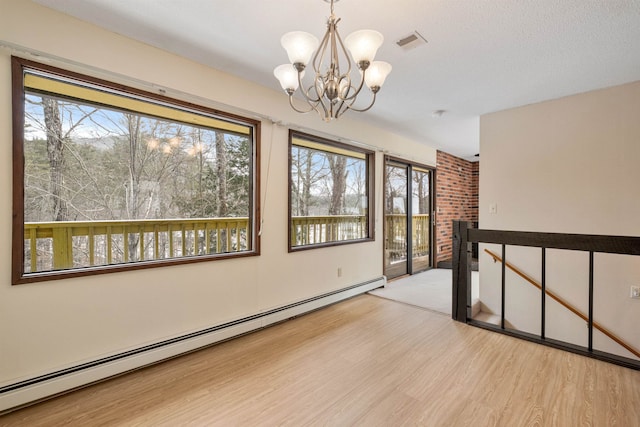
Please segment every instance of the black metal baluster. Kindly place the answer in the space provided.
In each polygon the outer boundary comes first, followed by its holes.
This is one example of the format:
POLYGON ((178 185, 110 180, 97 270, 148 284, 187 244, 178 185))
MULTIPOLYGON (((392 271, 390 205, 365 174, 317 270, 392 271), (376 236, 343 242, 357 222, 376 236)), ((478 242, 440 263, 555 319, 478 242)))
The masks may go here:
POLYGON ((594 252, 590 250, 589 255, 589 301, 588 324, 588 351, 591 352, 593 351, 593 301, 594 285, 593 281, 594 269, 594 252))
POLYGON ((545 339, 545 323, 546 313, 545 315, 546 309, 546 248, 542 247, 542 257, 541 292, 541 339, 545 339))
POLYGON ((502 288, 501 311, 501 328, 504 329, 505 327, 505 289, 506 277, 505 273, 506 259, 506 245, 502 244, 502 288))

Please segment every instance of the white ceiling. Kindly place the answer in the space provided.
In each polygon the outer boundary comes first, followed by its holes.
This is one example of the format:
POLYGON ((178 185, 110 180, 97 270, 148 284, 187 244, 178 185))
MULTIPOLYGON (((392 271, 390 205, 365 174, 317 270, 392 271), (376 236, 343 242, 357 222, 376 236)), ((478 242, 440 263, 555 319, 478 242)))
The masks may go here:
MULTIPOLYGON (((471 159, 479 150, 479 116, 483 114, 609 86, 640 80, 640 0, 342 0, 335 4, 336 15, 342 19, 338 28, 343 38, 352 31, 365 28, 376 29, 386 37, 376 59, 390 61, 394 68, 372 109, 358 117, 456 155, 471 159), (429 43, 409 51, 402 50, 394 43, 415 30, 423 35, 429 43), (447 110, 441 118, 432 117, 433 110, 447 110)), ((279 42, 281 35, 294 29, 310 32, 322 38, 330 6, 323 0, 34 0, 39 3, 113 31, 277 90, 281 89, 271 70, 288 59, 279 42)))

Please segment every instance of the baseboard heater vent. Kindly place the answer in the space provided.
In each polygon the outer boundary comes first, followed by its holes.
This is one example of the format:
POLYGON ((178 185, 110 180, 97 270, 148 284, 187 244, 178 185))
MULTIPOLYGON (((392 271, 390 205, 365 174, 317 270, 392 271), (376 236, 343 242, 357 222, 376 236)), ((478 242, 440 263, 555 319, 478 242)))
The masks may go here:
POLYGON ((9 410, 65 392, 170 358, 266 327, 273 324, 335 303, 383 286, 386 281, 384 277, 375 279, 257 314, 223 324, 117 354, 0 387, 0 414, 9 410))

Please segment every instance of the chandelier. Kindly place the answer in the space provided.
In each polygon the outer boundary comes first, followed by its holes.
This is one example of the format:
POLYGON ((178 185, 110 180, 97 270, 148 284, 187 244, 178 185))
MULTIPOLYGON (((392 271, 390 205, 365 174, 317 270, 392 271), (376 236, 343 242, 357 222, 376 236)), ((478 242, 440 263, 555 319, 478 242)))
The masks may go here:
POLYGON ((334 0, 325 0, 331 4, 331 13, 327 23, 327 30, 321 42, 314 35, 300 31, 289 32, 281 38, 281 43, 288 55, 290 63, 275 67, 274 74, 287 94, 292 108, 299 113, 305 113, 316 110, 326 122, 338 118, 348 110, 363 112, 369 110, 375 102, 377 94, 392 68, 389 63, 382 61, 374 61, 375 54, 383 41, 383 36, 379 32, 371 30, 360 30, 350 34, 343 41, 338 32, 337 25, 340 20, 334 13, 334 0), (372 93, 370 105, 357 109, 354 104, 365 84, 372 93), (314 74, 312 83, 305 87, 303 80, 306 68, 311 59, 314 74), (294 103, 293 95, 298 90, 308 105, 299 109, 294 103), (353 64, 347 51, 351 53, 353 64))

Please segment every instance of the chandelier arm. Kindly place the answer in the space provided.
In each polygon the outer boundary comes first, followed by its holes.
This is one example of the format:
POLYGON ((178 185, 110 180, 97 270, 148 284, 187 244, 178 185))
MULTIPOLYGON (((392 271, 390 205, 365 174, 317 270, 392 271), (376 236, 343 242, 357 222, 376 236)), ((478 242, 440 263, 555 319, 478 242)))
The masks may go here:
POLYGON ((342 99, 339 103, 338 107, 336 110, 335 117, 337 118, 339 117, 347 110, 349 105, 347 105, 345 109, 345 101, 343 100, 342 99), (343 110, 344 107, 344 111, 343 110))
POLYGON ((302 82, 301 72, 298 72, 298 88, 303 96, 307 102, 312 103, 316 103, 320 101, 319 97, 315 99, 310 96, 309 91, 311 88, 310 86, 309 89, 305 89, 302 82))
POLYGON ((333 80, 341 75, 340 70, 340 65, 338 55, 337 39, 339 36, 337 32, 336 23, 334 22, 330 24, 330 50, 331 48, 330 57, 329 78, 333 80))
POLYGON ((337 117, 337 113, 339 108, 336 108, 336 104, 335 103, 331 103, 330 106, 330 114, 331 118, 333 118, 337 117))
POLYGON ((325 103, 325 99, 324 94, 325 89, 319 84, 319 80, 323 80, 323 76, 316 72, 314 79, 314 83, 312 87, 308 87, 310 92, 313 86, 314 91, 315 90, 317 98, 313 99, 309 96, 306 97, 311 103, 311 101, 315 103, 314 107, 323 118, 325 120, 327 120, 327 117, 330 117, 329 111, 325 103), (322 108, 323 113, 324 111, 324 117, 321 112, 318 108, 318 103, 322 108))
MULTIPOLYGON (((341 37, 337 31, 336 27, 335 35, 337 39, 338 44, 342 51, 347 61, 348 67, 347 71, 343 74, 346 75, 350 75, 352 69, 352 65, 351 61, 349 57, 349 54, 343 42, 341 37)), ((336 62, 337 60, 337 51, 336 53, 336 62)))
MULTIPOLYGON (((348 105, 340 115, 344 114, 344 112, 348 110, 352 110, 358 112, 365 112, 372 108, 375 102, 376 98, 376 94, 374 91, 371 103, 366 108, 360 109, 353 107, 353 103, 348 105)), ((335 117, 338 118, 339 116, 335 117)))
POLYGON ((323 93, 324 93, 322 88, 319 84, 318 80, 322 78, 320 77, 322 76, 316 75, 314 79, 313 86, 309 87, 310 92, 312 88, 313 88, 316 94, 316 101, 322 103, 323 101, 323 93))
POLYGON ((337 112, 335 117, 338 118, 344 114, 347 110, 351 109, 356 100, 354 97, 353 99, 347 100, 342 100, 340 104, 340 107, 337 112))
POLYGON ((322 109, 324 113, 324 115, 322 114, 320 110, 316 108, 316 109, 321 116, 323 116, 324 121, 329 121, 327 120, 333 116, 330 114, 330 110, 328 109, 322 96, 319 99, 318 104, 322 106, 322 109))
POLYGON ((312 63, 314 70, 316 76, 319 76, 322 63, 322 57, 323 59, 328 44, 328 40, 330 32, 328 28, 319 46, 319 47, 314 55, 312 63))
POLYGON ((294 105, 293 98, 293 94, 289 95, 289 103, 293 110, 299 113, 305 114, 310 112, 314 110, 317 110, 312 104, 308 102, 308 104, 310 108, 309 110, 302 110, 298 108, 294 105))
POLYGON ((365 80, 365 76, 366 70, 364 70, 362 74, 361 80, 356 90, 354 87, 355 91, 352 95, 342 98, 341 96, 341 100, 348 101, 355 100, 355 99, 360 93, 364 85, 365 80))

